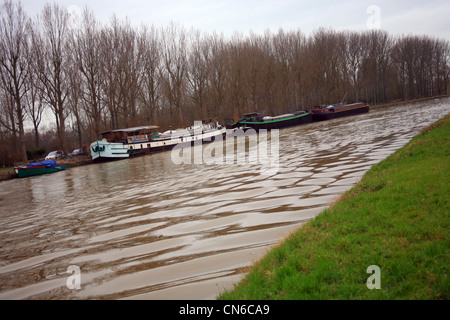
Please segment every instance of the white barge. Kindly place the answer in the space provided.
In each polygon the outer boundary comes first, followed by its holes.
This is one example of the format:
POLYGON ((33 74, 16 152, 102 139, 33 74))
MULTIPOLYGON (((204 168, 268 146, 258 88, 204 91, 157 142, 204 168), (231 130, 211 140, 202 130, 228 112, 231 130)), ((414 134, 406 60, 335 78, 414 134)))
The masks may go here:
POLYGON ((142 155, 171 149, 177 145, 183 143, 194 143, 195 141, 210 142, 214 141, 217 137, 223 138, 226 133, 226 128, 216 123, 196 122, 194 126, 185 129, 169 130, 163 133, 157 131, 159 127, 153 125, 113 130, 102 133, 102 140, 98 140, 90 144, 90 153, 94 161, 102 161, 123 159, 132 156, 142 155))

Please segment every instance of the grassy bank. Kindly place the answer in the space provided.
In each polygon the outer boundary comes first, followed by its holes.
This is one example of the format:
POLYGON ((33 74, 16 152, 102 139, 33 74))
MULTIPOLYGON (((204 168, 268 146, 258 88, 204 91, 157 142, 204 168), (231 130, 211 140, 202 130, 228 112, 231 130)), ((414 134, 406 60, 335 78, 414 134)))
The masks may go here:
POLYGON ((346 193, 331 207, 291 235, 281 244, 269 252, 232 291, 223 293, 219 299, 449 299, 450 282, 448 278, 450 245, 449 235, 450 161, 450 114, 423 131, 407 145, 369 170, 358 185, 346 193), (380 266, 381 289, 369 290, 365 282, 372 274, 367 272, 367 268, 372 265, 380 266))

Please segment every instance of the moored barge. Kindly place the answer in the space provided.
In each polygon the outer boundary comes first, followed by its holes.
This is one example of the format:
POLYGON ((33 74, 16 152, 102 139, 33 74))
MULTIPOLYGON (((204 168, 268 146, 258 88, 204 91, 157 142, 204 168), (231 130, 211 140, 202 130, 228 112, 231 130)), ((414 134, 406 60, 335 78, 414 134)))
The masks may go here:
POLYGON ((342 104, 326 105, 318 106, 314 107, 311 112, 313 121, 319 121, 328 120, 336 118, 366 113, 369 111, 369 105, 361 102, 350 104, 342 104))
POLYGON ((102 139, 91 143, 90 148, 91 156, 94 161, 104 161, 124 159, 133 156, 143 155, 171 149, 181 143, 193 143, 197 141, 206 142, 212 142, 218 137, 222 138, 226 133, 226 129, 217 123, 213 122, 207 123, 198 121, 195 125, 184 129, 169 130, 162 133, 158 132, 158 126, 152 125, 113 130, 101 133, 102 139))
POLYGON ((286 127, 298 125, 312 122, 312 115, 307 111, 296 111, 298 112, 285 114, 277 116, 263 116, 259 113, 256 112, 252 113, 244 114, 244 117, 231 125, 231 128, 249 127, 256 130, 263 129, 271 130, 269 129, 278 129, 286 127))

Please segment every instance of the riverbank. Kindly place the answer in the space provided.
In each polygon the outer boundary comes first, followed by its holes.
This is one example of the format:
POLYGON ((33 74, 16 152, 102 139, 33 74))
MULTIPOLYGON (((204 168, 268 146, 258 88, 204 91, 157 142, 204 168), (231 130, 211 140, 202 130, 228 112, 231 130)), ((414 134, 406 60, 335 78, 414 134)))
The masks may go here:
POLYGON ((265 257, 256 263, 246 276, 233 290, 222 293, 218 299, 437 299, 449 299, 450 282, 448 278, 450 239, 449 235, 450 189, 449 184, 450 160, 450 114, 425 129, 404 147, 370 169, 356 186, 341 196, 332 207, 324 211, 311 221, 292 234, 281 244, 267 253, 265 257), (380 289, 369 290, 366 282, 373 272, 367 273, 368 266, 380 267, 380 289))
MULTIPOLYGON (((93 162, 93 161, 89 155, 82 155, 84 156, 79 156, 71 158, 59 160, 56 162, 61 163, 67 163, 69 164, 69 168, 74 167, 85 165, 94 163, 93 162)), ((15 172, 13 167, 8 167, 10 168, 1 168, 0 171, 0 181, 4 181, 16 178, 18 178, 18 177, 15 172)))
POLYGON ((406 104, 411 103, 418 103, 431 100, 447 98, 450 97, 450 94, 446 94, 448 95, 443 95, 427 97, 415 99, 407 100, 400 100, 402 99, 392 101, 388 103, 384 103, 380 104, 370 105, 370 108, 375 109, 380 108, 397 106, 406 104))

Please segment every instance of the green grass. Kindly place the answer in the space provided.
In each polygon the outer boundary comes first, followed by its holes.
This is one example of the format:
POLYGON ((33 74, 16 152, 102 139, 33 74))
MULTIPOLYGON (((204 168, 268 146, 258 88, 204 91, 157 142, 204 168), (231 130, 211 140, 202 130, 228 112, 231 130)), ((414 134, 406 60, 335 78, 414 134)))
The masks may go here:
POLYGON ((423 131, 405 146, 369 170, 359 184, 346 193, 330 208, 289 236, 282 244, 268 252, 266 256, 255 265, 246 276, 233 290, 222 293, 218 299, 449 299, 450 282, 448 278, 450 241, 449 237, 450 125, 450 114, 423 131), (370 265, 378 265, 381 271, 381 289, 368 290, 366 282, 371 275, 365 272, 370 265))

